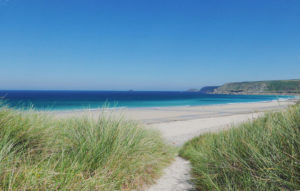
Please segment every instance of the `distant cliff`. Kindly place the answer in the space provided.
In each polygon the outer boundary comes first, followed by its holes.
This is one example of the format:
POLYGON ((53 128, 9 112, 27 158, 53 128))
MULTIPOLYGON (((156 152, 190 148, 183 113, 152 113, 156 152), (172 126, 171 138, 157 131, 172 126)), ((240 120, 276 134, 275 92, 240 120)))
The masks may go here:
POLYGON ((202 88, 201 88, 199 92, 208 94, 211 93, 212 93, 219 87, 221 86, 207 86, 202 88))
POLYGON ((228 83, 221 86, 213 90, 212 94, 300 94, 300 80, 276 80, 272 81, 264 81, 248 82, 244 82, 228 83))

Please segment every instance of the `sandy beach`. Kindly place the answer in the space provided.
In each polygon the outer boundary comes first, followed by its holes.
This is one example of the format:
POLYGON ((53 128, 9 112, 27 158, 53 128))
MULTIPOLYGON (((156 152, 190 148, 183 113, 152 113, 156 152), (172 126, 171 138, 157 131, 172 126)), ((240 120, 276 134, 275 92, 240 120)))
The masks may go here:
POLYGON ((213 105, 195 106, 183 106, 161 107, 157 107, 121 108, 92 109, 66 110, 53 111, 49 112, 61 117, 76 116, 88 115, 94 117, 98 117, 101 113, 113 114, 117 116, 123 116, 129 119, 139 121, 145 124, 153 124, 165 122, 179 121, 183 121, 196 119, 213 117, 228 116, 238 114, 244 114, 263 111, 283 108, 294 103, 297 99, 290 99, 288 100, 279 100, 260 102, 238 103, 213 105))
POLYGON ((52 111, 47 113, 53 114, 59 118, 87 116, 96 119, 102 115, 106 115, 116 117, 121 117, 127 119, 136 121, 143 124, 148 128, 154 129, 160 131, 165 140, 169 143, 176 146, 180 146, 190 139, 203 133, 215 131, 230 127, 231 125, 240 123, 257 117, 267 111, 275 111, 286 108, 286 107, 295 103, 297 99, 291 99, 287 100, 278 100, 263 102, 239 103, 201 106, 191 106, 169 107, 130 108, 117 108, 95 109, 74 110, 52 111))

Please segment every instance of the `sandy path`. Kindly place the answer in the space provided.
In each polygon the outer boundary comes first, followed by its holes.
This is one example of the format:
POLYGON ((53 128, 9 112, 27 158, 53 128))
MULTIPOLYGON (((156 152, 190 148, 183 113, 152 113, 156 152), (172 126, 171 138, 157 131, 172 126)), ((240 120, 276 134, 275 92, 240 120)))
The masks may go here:
POLYGON ((155 184, 146 190, 149 191, 174 191, 191 190, 193 189, 193 185, 189 182, 191 178, 190 173, 190 165, 189 161, 185 160, 180 157, 176 157, 175 160, 168 168, 164 169, 164 175, 158 180, 156 184, 155 184))
MULTIPOLYGON (((174 145, 178 146, 182 146, 185 142, 191 139, 204 133, 209 132, 218 131, 230 127, 231 125, 240 123, 246 121, 251 120, 263 114, 264 113, 253 113, 249 114, 246 114, 227 116, 208 118, 199 119, 184 121, 179 121, 163 123, 155 124, 149 127, 160 131, 167 142, 174 145), (169 131, 171 127, 172 131, 169 131)), ((175 161, 168 167, 164 169, 163 176, 158 180, 156 184, 145 190, 148 191, 178 191, 193 190, 193 186, 189 180, 191 179, 190 172, 191 167, 189 162, 185 160, 180 157, 176 157, 175 161)))

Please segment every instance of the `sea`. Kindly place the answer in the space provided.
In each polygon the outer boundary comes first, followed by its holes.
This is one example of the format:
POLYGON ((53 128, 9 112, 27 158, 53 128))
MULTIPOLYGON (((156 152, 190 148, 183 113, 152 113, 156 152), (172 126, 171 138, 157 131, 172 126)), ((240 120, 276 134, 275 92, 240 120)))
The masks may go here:
POLYGON ((0 101, 2 106, 6 106, 17 109, 54 110, 62 110, 85 109, 94 109, 106 107, 110 108, 121 107, 135 108, 146 107, 158 107, 181 106, 197 106, 206 105, 225 104, 251 102, 259 102, 293 98, 293 96, 263 95, 225 95, 205 94, 198 92, 176 91, 53 91, 5 90, 0 90, 0 101))

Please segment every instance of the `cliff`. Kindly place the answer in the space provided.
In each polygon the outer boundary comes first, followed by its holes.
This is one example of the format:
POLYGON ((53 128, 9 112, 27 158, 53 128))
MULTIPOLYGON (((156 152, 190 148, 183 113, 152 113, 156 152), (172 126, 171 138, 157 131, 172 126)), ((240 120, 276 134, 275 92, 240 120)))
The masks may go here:
POLYGON ((243 82, 227 83, 215 89, 212 93, 215 94, 300 94, 300 80, 275 80, 271 81, 265 81, 247 82, 243 82))

